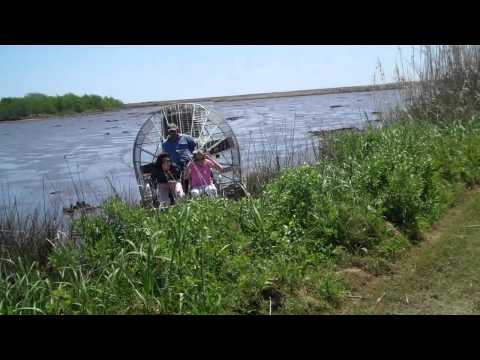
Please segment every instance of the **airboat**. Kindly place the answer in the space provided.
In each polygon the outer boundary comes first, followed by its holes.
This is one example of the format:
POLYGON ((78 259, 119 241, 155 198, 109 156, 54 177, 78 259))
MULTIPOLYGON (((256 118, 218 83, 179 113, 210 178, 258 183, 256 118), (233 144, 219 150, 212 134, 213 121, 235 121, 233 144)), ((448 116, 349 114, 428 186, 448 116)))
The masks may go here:
POLYGON ((187 103, 175 103, 161 106, 159 110, 150 113, 148 118, 141 127, 135 139, 133 150, 133 163, 142 203, 146 205, 155 205, 156 195, 151 179, 151 172, 157 157, 162 151, 162 144, 167 138, 167 124, 173 123, 177 125, 180 133, 192 136, 195 140, 198 148, 216 157, 217 161, 225 168, 221 174, 214 173, 214 182, 221 196, 229 198, 237 198, 245 194, 245 188, 242 183, 242 177, 240 152, 238 142, 233 131, 222 115, 207 108, 201 104, 187 103))

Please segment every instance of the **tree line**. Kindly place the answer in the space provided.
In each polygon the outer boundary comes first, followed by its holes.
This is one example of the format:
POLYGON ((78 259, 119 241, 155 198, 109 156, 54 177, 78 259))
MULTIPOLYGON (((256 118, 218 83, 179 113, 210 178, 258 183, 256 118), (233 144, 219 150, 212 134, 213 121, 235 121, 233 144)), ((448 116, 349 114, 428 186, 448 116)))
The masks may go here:
POLYGON ((117 108, 123 105, 122 101, 109 97, 103 97, 96 95, 86 95, 80 96, 70 93, 60 96, 49 96, 39 93, 30 93, 23 97, 5 97, 0 100, 0 120, 15 120, 20 119, 34 115, 52 115, 57 114, 80 113, 87 111, 92 111, 99 110, 103 111, 117 108))

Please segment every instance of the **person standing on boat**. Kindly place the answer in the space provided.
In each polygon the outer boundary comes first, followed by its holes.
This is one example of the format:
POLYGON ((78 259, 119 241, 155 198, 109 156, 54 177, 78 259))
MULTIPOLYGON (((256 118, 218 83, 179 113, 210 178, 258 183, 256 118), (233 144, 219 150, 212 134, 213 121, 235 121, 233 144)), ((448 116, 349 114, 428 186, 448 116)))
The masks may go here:
POLYGON ((184 194, 182 186, 180 182, 181 173, 179 167, 172 163, 170 156, 166 153, 161 153, 158 157, 152 170, 151 175, 152 180, 157 192, 157 202, 165 204, 174 204, 176 200, 184 197, 184 194))
POLYGON ((172 161, 180 170, 183 176, 182 183, 184 191, 188 191, 189 185, 188 179, 184 175, 184 171, 186 166, 193 156, 193 151, 196 149, 197 145, 193 137, 185 134, 180 134, 176 125, 172 123, 167 125, 168 137, 162 144, 162 150, 170 156, 172 161))
POLYGON ((176 125, 174 124, 168 124, 167 128, 168 130, 168 136, 166 140, 162 143, 162 147, 163 151, 167 153, 170 157, 173 163, 180 168, 180 172, 184 170, 187 163, 189 162, 193 155, 193 151, 196 149, 197 145, 193 137, 185 134, 180 134, 176 125))
POLYGON ((193 159, 187 166, 187 177, 191 183, 191 195, 194 197, 204 194, 213 197, 217 195, 217 189, 213 181, 212 168, 222 172, 223 170, 223 166, 219 164, 216 160, 207 154, 200 150, 196 150, 193 154, 193 159))

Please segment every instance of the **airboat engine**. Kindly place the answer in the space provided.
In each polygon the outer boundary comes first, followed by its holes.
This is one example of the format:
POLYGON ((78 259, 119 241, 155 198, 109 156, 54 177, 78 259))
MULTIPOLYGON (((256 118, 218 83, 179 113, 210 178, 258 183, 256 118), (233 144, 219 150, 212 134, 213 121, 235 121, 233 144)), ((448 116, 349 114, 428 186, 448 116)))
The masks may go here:
POLYGON ((238 198, 243 192, 240 158, 240 152, 237 140, 231 128, 221 115, 199 104, 187 103, 178 103, 161 106, 159 110, 151 113, 138 132, 133 149, 133 164, 143 204, 151 204, 155 197, 150 176, 153 165, 157 157, 162 151, 162 143, 167 139, 167 124, 173 123, 177 125, 180 133, 190 135, 195 139, 198 148, 215 156, 218 162, 225 168, 221 174, 214 175, 215 183, 221 196, 232 198, 238 198))

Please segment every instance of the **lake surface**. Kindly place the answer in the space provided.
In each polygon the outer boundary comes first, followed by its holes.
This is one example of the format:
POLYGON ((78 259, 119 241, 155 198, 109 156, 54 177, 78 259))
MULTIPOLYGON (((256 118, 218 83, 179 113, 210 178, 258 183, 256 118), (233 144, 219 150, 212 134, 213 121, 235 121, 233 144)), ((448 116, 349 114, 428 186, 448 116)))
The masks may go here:
MULTIPOLYGON (((112 193, 112 187, 136 201, 139 197, 132 162, 133 145, 137 132, 150 113, 159 107, 143 107, 98 114, 7 122, 0 122, 0 208, 11 206, 14 199, 21 208, 29 209, 51 205, 68 206, 80 199, 97 204, 112 193)), ((230 124, 238 139, 244 166, 259 156, 263 145, 278 144, 285 147, 286 135, 292 141, 288 146, 302 147, 312 138, 311 131, 365 126, 367 119, 375 119, 375 111, 385 111, 401 103, 399 90, 379 91, 232 101, 204 102, 205 106, 223 114, 230 124)))

